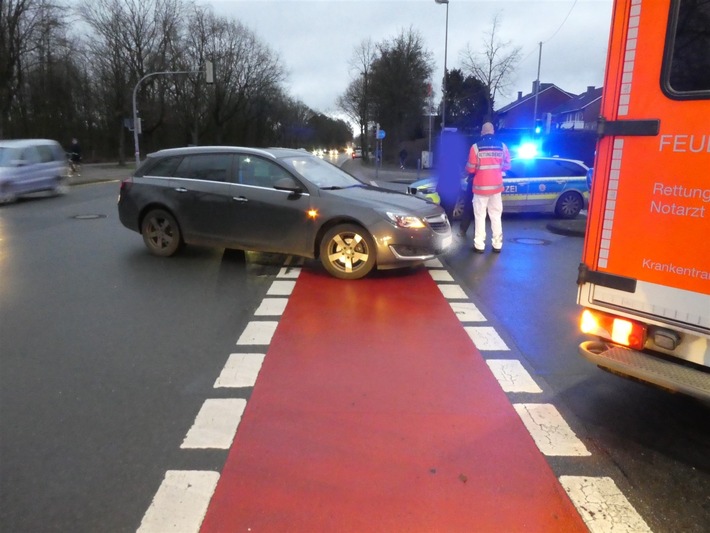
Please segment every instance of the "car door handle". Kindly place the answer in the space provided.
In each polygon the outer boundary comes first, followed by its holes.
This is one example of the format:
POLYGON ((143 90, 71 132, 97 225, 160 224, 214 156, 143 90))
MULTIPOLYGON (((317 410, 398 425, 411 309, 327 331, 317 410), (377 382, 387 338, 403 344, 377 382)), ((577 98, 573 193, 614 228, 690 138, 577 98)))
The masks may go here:
POLYGON ((175 188, 176 193, 177 192, 182 193, 188 192, 188 189, 183 187, 179 187, 175 188))
POLYGON ((245 203, 243 202, 248 202, 248 199, 242 196, 238 197, 233 197, 234 202, 235 201, 245 203))

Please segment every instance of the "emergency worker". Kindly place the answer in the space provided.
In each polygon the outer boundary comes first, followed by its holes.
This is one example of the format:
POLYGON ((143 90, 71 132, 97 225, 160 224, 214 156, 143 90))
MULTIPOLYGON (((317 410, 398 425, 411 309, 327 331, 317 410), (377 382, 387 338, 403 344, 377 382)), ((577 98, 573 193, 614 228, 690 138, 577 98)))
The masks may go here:
POLYGON ((503 181, 503 171, 510 169, 510 156, 507 146, 494 136, 494 126, 489 122, 485 122, 481 130, 481 137, 470 149, 466 170, 469 174, 473 174, 472 187, 473 194, 474 230, 474 252, 483 253, 485 249, 486 233, 486 214, 490 219, 492 237, 491 244, 494 252, 500 253, 503 244, 502 219, 503 207, 502 203, 503 181))

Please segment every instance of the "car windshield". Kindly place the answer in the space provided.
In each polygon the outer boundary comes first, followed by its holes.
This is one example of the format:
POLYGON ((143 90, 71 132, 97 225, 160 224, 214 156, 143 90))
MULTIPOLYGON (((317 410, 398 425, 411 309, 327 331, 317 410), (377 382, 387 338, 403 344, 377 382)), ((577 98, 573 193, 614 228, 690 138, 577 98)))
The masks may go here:
POLYGON ((9 147, 0 147, 0 166, 11 166, 11 161, 18 159, 18 152, 16 149, 9 147))
POLYGON ((312 183, 320 188, 325 189, 329 188, 334 189, 362 186, 365 185, 359 180, 330 163, 316 157, 301 155, 297 156, 283 157, 282 161, 291 167, 300 175, 312 183))

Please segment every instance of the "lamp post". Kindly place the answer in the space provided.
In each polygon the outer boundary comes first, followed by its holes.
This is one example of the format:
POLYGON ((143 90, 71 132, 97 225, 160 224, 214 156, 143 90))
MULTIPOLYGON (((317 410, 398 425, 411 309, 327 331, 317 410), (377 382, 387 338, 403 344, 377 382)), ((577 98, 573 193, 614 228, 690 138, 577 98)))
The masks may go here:
POLYGON ((449 0, 434 0, 438 4, 446 4, 446 15, 445 38, 445 44, 444 67, 443 90, 442 117, 442 132, 445 128, 446 100, 446 89, 447 67, 447 56, 448 34, 448 10, 449 0))

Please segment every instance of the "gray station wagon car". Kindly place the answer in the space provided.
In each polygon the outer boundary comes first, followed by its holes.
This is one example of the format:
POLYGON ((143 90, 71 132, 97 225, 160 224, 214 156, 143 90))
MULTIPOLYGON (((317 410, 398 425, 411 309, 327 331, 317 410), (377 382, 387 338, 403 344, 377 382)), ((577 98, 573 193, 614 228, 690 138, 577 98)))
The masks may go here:
POLYGON ((59 194, 66 192, 68 184, 68 165, 65 152, 58 142, 45 139, 26 139, 22 140, 8 140, 0 141, 0 203, 8 203, 13 201, 19 196, 39 191, 51 190, 59 194))
MULTIPOLYGON (((511 161, 511 168, 505 173, 503 181, 505 189, 502 194, 504 212, 529 212, 550 213, 559 218, 566 219, 574 218, 588 205, 589 193, 588 167, 582 161, 553 157, 535 157, 533 158, 516 158, 511 161)), ((434 177, 416 181, 409 186, 411 193, 427 197, 433 201, 438 202, 438 195, 436 191, 437 179, 434 177)), ((461 195, 453 211, 453 218, 459 218, 463 211, 463 195, 461 195)))
POLYGON ((421 263, 443 252, 452 243, 451 226, 442 208, 424 199, 366 184, 335 166, 303 150, 277 148, 263 149, 232 147, 194 147, 163 150, 149 155, 133 176, 121 182, 118 206, 119 218, 124 226, 142 234, 145 245, 156 255, 171 256, 185 243, 288 254, 319 259, 330 274, 342 279, 358 279, 368 274, 373 268, 388 269, 421 263))

